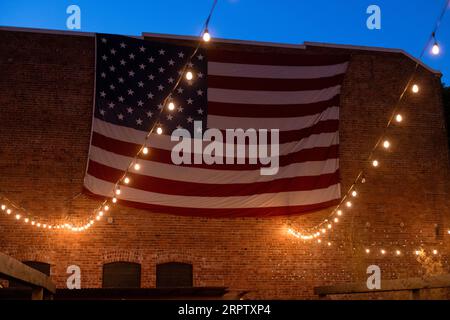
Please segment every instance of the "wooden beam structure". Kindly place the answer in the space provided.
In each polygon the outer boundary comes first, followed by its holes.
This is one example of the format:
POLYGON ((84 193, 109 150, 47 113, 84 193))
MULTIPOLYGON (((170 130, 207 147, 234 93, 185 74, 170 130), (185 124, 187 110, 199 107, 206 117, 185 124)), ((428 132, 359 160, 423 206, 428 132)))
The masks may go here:
POLYGON ((32 289, 32 293, 31 298, 34 300, 42 300, 44 297, 44 293, 52 296, 56 291, 56 285, 52 282, 48 276, 34 269, 11 257, 7 255, 0 252, 0 278, 4 278, 8 280, 14 280, 22 283, 31 287, 32 289))
POLYGON ((345 283, 336 285, 315 287, 313 293, 322 298, 326 297, 328 295, 353 294, 383 292, 410 291, 410 299, 420 299, 420 290, 425 289, 450 288, 450 274, 445 274, 443 275, 434 276, 423 278, 412 278, 393 280, 381 280, 381 289, 369 289, 365 283, 345 283))

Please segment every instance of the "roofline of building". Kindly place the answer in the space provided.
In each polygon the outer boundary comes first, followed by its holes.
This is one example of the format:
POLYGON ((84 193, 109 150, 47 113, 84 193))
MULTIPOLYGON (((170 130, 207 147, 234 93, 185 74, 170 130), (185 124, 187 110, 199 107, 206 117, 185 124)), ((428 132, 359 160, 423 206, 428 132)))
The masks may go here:
MULTIPOLYGON (((319 47, 352 50, 370 51, 392 53, 401 54, 417 63, 430 72, 442 76, 441 72, 432 68, 402 49, 366 46, 348 45, 314 42, 310 42, 306 41, 302 44, 290 44, 242 40, 214 38, 214 42, 222 43, 243 45, 264 46, 286 48, 305 49, 308 47, 319 47)), ((90 32, 84 32, 64 30, 43 29, 35 28, 0 26, 0 30, 5 31, 27 32, 34 33, 55 34, 81 36, 94 37, 96 33, 90 32)), ((146 37, 153 38, 162 38, 193 41, 199 39, 196 36, 180 35, 153 33, 143 32, 141 36, 129 35, 125 35, 130 37, 142 39, 146 37)))

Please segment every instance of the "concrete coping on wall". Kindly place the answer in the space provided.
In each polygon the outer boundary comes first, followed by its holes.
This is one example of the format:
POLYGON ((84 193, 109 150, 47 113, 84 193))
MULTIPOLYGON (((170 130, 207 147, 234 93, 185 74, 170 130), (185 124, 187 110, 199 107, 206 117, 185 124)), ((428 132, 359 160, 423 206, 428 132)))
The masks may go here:
MULTIPOLYGON (((317 47, 360 51, 381 52, 388 53, 401 54, 412 60, 430 72, 442 77, 441 72, 432 68, 402 49, 366 46, 350 45, 336 44, 330 43, 312 42, 306 41, 302 44, 291 44, 267 42, 218 38, 214 38, 213 42, 218 43, 244 45, 287 48, 300 49, 306 49, 309 47, 317 47)), ((0 26, 0 31, 29 32, 34 33, 67 35, 80 36, 94 37, 96 33, 90 32, 84 32, 64 30, 43 29, 33 28, 14 27, 4 26, 0 26)), ((143 32, 141 36, 131 35, 123 35, 140 39, 149 38, 160 38, 189 41, 193 41, 199 38, 195 36, 181 35, 166 34, 143 32)))

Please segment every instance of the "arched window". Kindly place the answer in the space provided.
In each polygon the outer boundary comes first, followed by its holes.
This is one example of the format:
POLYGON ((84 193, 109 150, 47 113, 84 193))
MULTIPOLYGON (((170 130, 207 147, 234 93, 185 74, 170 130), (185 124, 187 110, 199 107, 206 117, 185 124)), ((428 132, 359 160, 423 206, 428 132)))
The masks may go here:
POLYGON ((103 273, 102 288, 140 288, 141 282, 141 265, 137 263, 125 262, 111 262, 103 265, 103 273))
POLYGON ((169 287, 173 288, 178 287, 193 287, 193 269, 191 264, 174 262, 169 262, 156 265, 156 287, 161 288, 165 288, 169 287))

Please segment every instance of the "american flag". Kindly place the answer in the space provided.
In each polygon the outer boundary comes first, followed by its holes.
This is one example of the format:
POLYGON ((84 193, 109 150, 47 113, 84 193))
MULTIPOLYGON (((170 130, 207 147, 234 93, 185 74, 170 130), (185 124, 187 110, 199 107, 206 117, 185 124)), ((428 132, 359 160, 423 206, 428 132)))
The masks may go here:
POLYGON ((91 142, 84 186, 89 193, 104 197, 112 197, 115 184, 145 141, 150 154, 139 155, 140 171, 130 169, 128 176, 131 182, 127 185, 122 185, 119 203, 156 212, 213 217, 233 217, 301 214, 332 206, 340 201, 339 166, 339 105, 341 84, 348 65, 348 56, 307 54, 300 49, 293 53, 277 53, 212 49, 200 49, 194 53, 194 47, 114 35, 96 34, 96 73, 95 96, 91 142), (205 128, 215 128, 222 131, 236 128, 279 129, 279 169, 276 175, 260 175, 261 164, 173 164, 170 151, 177 142, 171 141, 171 132, 178 127, 194 132, 193 121, 202 121, 205 128), (183 77, 171 96, 175 104, 174 111, 168 111, 163 102, 183 72, 185 64, 195 75, 190 82, 183 77), (162 136, 153 132, 146 141, 146 134, 156 122, 164 129, 162 136))

